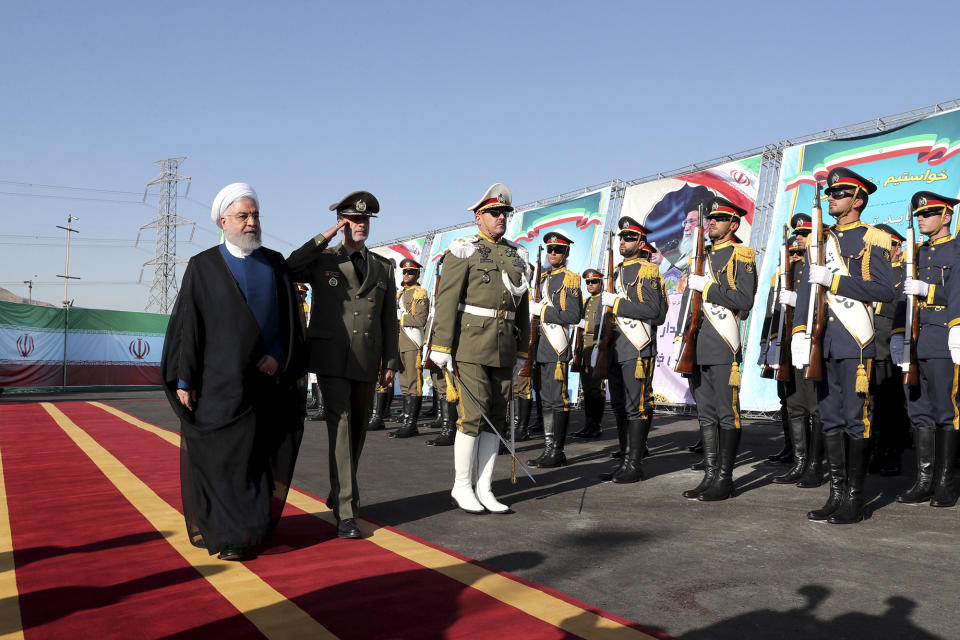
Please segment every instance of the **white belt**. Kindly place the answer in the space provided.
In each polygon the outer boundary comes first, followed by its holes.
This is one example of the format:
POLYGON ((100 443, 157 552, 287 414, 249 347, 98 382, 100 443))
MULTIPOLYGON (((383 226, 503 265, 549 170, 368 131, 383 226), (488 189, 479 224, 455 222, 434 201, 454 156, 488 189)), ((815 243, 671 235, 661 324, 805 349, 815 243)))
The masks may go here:
POLYGON ((494 318, 502 318, 508 320, 514 320, 516 315, 514 311, 501 310, 475 306, 462 303, 458 305, 458 311, 462 311, 476 316, 494 318))

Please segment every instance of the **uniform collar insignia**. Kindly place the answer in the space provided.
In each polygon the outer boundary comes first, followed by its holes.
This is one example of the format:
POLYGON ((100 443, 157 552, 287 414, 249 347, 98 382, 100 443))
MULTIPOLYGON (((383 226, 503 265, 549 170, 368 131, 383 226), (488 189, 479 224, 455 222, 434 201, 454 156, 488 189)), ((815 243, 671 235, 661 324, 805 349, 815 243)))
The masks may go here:
POLYGON ((863 226, 863 223, 859 220, 843 225, 836 225, 832 228, 836 231, 845 231, 849 230, 863 226))

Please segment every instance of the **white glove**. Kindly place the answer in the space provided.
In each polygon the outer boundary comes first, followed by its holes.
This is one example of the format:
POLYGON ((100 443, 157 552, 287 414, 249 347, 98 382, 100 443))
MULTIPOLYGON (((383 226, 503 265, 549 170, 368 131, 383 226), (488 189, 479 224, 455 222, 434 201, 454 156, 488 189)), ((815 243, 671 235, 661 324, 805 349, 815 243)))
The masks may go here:
POLYGON ((577 329, 585 329, 586 323, 586 319, 582 319, 576 326, 577 329))
POLYGON ((791 347, 792 364, 796 369, 801 369, 809 363, 810 340, 803 331, 792 336, 791 347))
POLYGON ((890 347, 891 359, 896 366, 901 366, 904 361, 904 334, 900 333, 891 336, 890 341, 890 347))
POLYGON ((707 276, 703 275, 689 274, 687 281, 687 287, 693 290, 702 292, 709 280, 707 276))
POLYGON ((832 272, 827 267, 818 265, 811 265, 809 273, 809 282, 825 286, 829 286, 832 284, 833 276, 832 272))
POLYGON ((453 371, 453 359, 451 354, 434 351, 431 351, 430 358, 439 368, 446 369, 451 372, 453 371))
POLYGON ((922 297, 927 297, 929 290, 929 284, 923 281, 908 278, 904 280, 903 289, 905 294, 922 297))
POLYGON ((601 302, 603 306, 609 307, 613 307, 617 300, 620 296, 616 295, 615 293, 603 291, 601 294, 602 297, 601 302))
POLYGON ((403 312, 404 311, 398 308, 397 311, 397 319, 399 322, 402 318, 403 312))
POLYGON ((797 292, 781 289, 778 295, 778 302, 783 305, 786 305, 792 307, 796 307, 797 299, 797 292))
POLYGON ((529 313, 531 317, 540 316, 542 310, 544 306, 544 302, 536 302, 531 299, 528 303, 529 313))
POLYGON ((512 378, 516 378, 518 375, 526 360, 522 358, 518 358, 513 369, 512 378))
POLYGON ((949 328, 948 337, 948 347, 950 351, 952 361, 956 364, 960 365, 960 325, 949 328))

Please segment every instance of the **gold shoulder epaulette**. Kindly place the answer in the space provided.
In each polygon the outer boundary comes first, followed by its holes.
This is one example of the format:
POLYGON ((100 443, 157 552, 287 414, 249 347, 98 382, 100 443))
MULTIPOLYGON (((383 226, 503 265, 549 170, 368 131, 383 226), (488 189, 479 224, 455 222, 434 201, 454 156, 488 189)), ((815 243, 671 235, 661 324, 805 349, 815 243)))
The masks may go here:
POLYGON ((739 262, 750 263, 755 262, 755 250, 748 247, 738 245, 734 247, 733 257, 739 262))
POLYGON ((426 299, 428 296, 427 290, 420 286, 415 286, 413 293, 413 298, 416 300, 422 299, 426 299))
POLYGON ((644 279, 653 277, 657 277, 660 275, 658 266, 649 262, 641 262, 638 274, 639 278, 644 279))
POLYGON ((580 289, 581 285, 581 279, 580 275, 570 270, 567 270, 564 275, 563 287, 567 288, 576 289, 580 289))
POLYGON ((877 246, 889 251, 892 247, 892 238, 889 234, 869 225, 866 225, 866 231, 863 239, 865 244, 877 246))

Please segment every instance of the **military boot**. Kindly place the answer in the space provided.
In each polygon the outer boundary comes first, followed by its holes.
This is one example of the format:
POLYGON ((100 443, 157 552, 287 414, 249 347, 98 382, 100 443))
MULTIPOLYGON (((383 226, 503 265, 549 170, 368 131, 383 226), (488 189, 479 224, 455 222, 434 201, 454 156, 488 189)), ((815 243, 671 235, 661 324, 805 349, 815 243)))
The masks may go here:
POLYGON ((544 432, 545 428, 544 421, 544 416, 542 408, 542 401, 538 393, 535 401, 536 411, 536 421, 532 424, 529 425, 528 430, 529 434, 536 435, 544 432))
POLYGON ((478 436, 471 436, 459 431, 455 435, 454 450, 455 476, 454 486, 451 491, 451 498, 454 505, 471 514, 485 513, 485 508, 478 500, 472 482, 472 475, 476 463, 479 440, 478 436))
POLYGON ((556 445, 555 440, 554 422, 555 414, 551 412, 543 415, 544 444, 544 448, 540 455, 536 458, 528 461, 528 466, 534 467, 538 467, 541 461, 552 458, 553 454, 552 452, 556 445))
POLYGON ((376 431, 385 429, 384 420, 384 416, 389 404, 390 393, 386 392, 378 392, 375 399, 373 411, 370 421, 367 428, 368 431, 376 431))
POLYGON ((692 453, 703 453, 704 449, 703 445, 702 438, 698 438, 698 441, 692 445, 687 447, 687 450, 692 453))
POLYGON ((515 422, 516 426, 515 435, 515 442, 521 442, 526 441, 530 439, 529 422, 532 406, 532 400, 519 397, 515 399, 515 422))
POLYGON ((808 519, 816 521, 823 521, 828 519, 839 507, 843 501, 846 490, 847 477, 845 436, 843 432, 835 431, 828 434, 824 434, 823 439, 825 447, 830 477, 830 494, 826 503, 820 509, 809 511, 807 515, 808 519))
POLYGON ((426 418, 434 418, 435 420, 431 422, 430 426, 433 428, 439 428, 440 420, 440 415, 438 409, 438 396, 436 388, 431 388, 431 404, 429 409, 423 408, 422 406, 421 417, 426 418), (436 423, 437 427, 433 427, 434 423, 436 423))
POLYGON ((600 424, 603 409, 603 405, 600 404, 598 414, 598 402, 594 399, 584 398, 584 427, 580 430, 572 434, 573 437, 586 438, 597 438, 602 436, 602 428, 600 424))
POLYGON ((781 421, 784 437, 784 444, 780 451, 765 458, 771 462, 788 463, 793 462, 793 457, 794 447, 791 441, 791 431, 790 422, 787 410, 782 407, 780 413, 781 417, 781 421))
POLYGON ((701 501, 720 501, 733 497, 735 487, 732 476, 741 437, 741 429, 724 429, 719 431, 719 448, 718 473, 713 483, 696 498, 701 501))
POLYGON ((823 481, 823 470, 822 463, 824 455, 824 446, 822 422, 817 417, 811 416, 811 427, 807 443, 806 468, 795 485, 801 488, 815 488, 821 486, 823 481))
POLYGON ((498 448, 500 444, 499 438, 493 432, 480 432, 477 452, 478 466, 478 477, 476 487, 476 498, 488 512, 499 514, 513 513, 511 509, 497 500, 492 491, 492 483, 498 448))
POLYGON ((616 413, 615 416, 618 441, 619 445, 619 449, 611 454, 610 458, 622 459, 626 449, 627 437, 627 419, 625 413, 616 413))
POLYGON ((457 416, 457 404, 452 402, 447 401, 441 397, 439 411, 443 419, 441 427, 441 431, 437 438, 427 441, 426 445, 433 446, 450 446, 454 444, 456 430, 457 416))
POLYGON ((700 428, 700 441, 703 447, 704 459, 704 475, 699 485, 693 489, 684 491, 682 495, 688 499, 696 499, 713 484, 719 471, 718 466, 719 447, 718 434, 718 424, 705 425, 701 423, 700 428))
POLYGON ((863 490, 869 459, 870 443, 869 439, 861 438, 852 438, 847 435, 847 467, 846 490, 843 500, 834 512, 828 517, 827 522, 831 524, 851 524, 860 522, 864 519, 863 511, 864 501, 863 490))
POLYGON ((641 466, 642 454, 645 448, 647 438, 652 420, 649 416, 636 420, 629 420, 627 426, 627 446, 622 465, 613 476, 613 483, 635 483, 645 478, 641 466))
POLYGON ((404 395, 404 420, 401 428, 389 435, 389 437, 396 438, 406 438, 419 435, 418 426, 418 420, 422 402, 422 396, 416 396, 404 395))
MULTIPOLYGON (((383 414, 383 420, 386 422, 403 422, 403 414, 402 412, 399 421, 393 412, 393 404, 395 397, 395 392, 392 387, 387 391, 388 397, 386 408, 383 414)), ((403 396, 401 396, 401 413, 403 410, 403 396)))
POLYGON ((897 496, 896 501, 900 503, 915 504, 929 501, 934 493, 934 466, 937 459, 937 432, 933 429, 915 429, 915 448, 917 456, 917 475, 915 483, 904 493, 897 496))
POLYGON ((773 478, 771 482, 781 484, 794 484, 800 480, 806 467, 807 459, 809 420, 806 414, 800 412, 800 415, 792 416, 790 421, 791 437, 793 444, 795 461, 793 466, 787 473, 773 478))
MULTIPOLYGON (((564 448, 569 418, 569 412, 563 411, 554 411, 552 414, 552 446, 546 449, 543 457, 538 459, 536 466, 540 468, 554 468, 566 465, 566 460, 564 448)), ((545 423, 545 435, 546 433, 546 421, 545 423)))
POLYGON ((938 429, 937 434, 937 463, 938 467, 936 488, 930 504, 934 507, 951 507, 956 504, 960 495, 960 487, 958 487, 953 468, 953 463, 955 459, 958 447, 958 438, 960 431, 949 429, 938 429))

